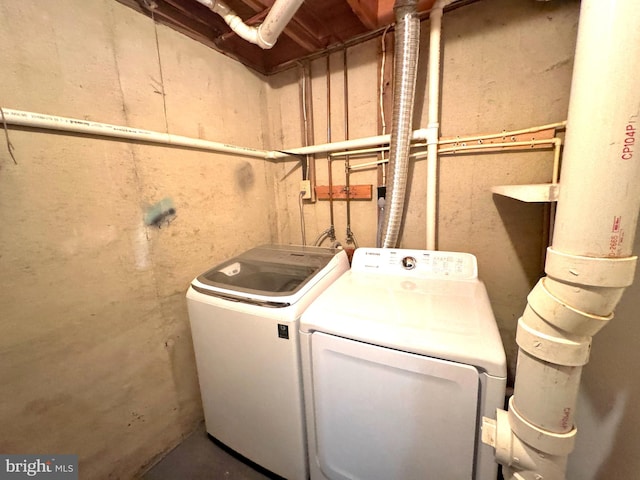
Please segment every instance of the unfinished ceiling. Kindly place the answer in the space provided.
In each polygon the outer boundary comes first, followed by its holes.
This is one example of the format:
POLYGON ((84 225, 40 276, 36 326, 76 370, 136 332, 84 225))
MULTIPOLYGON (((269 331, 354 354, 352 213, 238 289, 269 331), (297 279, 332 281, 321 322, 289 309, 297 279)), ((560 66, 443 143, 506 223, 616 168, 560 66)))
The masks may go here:
MULTIPOLYGON (((291 67, 301 60, 320 54, 328 49, 358 42, 375 35, 394 21, 393 8, 394 0, 305 0, 272 49, 264 50, 238 37, 227 25, 221 17, 196 0, 118 0, 161 23, 181 32, 237 60, 263 74, 270 74, 291 67)), ((257 27, 264 19, 275 0, 225 0, 226 4, 248 25, 257 27)), ((426 16, 436 0, 421 0, 417 8, 426 16)), ((456 4, 466 4, 474 0, 467 0, 456 4)))

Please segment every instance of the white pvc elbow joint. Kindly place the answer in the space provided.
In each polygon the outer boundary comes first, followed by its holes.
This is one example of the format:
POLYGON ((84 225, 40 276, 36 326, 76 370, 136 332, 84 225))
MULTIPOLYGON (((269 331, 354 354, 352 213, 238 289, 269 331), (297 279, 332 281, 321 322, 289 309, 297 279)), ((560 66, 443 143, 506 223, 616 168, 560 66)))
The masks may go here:
POLYGON ((509 411, 497 410, 496 420, 483 417, 482 432, 482 442, 495 447, 496 460, 505 467, 505 478, 514 479, 534 478, 539 479, 556 479, 563 478, 562 473, 565 468, 566 456, 573 450, 577 431, 575 428, 566 434, 555 434, 534 428, 518 415, 510 401, 509 411), (529 476, 524 476, 525 472, 535 473, 529 476))
POLYGON ((243 39, 249 42, 257 45, 264 49, 271 49, 275 44, 286 25, 291 19, 301 4, 303 0, 281 0, 273 5, 264 22, 258 27, 250 26, 246 25, 242 19, 229 7, 223 2, 219 0, 196 0, 200 3, 206 6, 216 13, 220 15, 234 32, 243 39))

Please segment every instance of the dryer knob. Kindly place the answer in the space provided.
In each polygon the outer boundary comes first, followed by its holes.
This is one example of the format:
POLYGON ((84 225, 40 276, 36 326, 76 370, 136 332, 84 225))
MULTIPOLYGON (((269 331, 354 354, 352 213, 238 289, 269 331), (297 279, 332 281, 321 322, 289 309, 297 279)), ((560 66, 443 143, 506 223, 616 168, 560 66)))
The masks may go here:
POLYGON ((409 256, 402 258, 402 264, 405 269, 410 270, 414 269, 416 265, 416 259, 413 257, 409 256))

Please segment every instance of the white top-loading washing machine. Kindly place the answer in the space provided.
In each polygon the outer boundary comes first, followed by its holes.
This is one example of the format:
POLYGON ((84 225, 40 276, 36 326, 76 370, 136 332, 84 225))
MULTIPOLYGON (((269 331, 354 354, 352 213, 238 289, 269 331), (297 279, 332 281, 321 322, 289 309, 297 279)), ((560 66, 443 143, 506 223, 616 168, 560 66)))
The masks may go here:
POLYGON ((478 279, 476 258, 471 254, 433 251, 359 248, 355 251, 351 269, 323 293, 301 317, 300 328, 311 480, 496 480, 497 470, 492 448, 481 443, 481 416, 495 418, 495 409, 503 407, 506 381, 506 363, 504 351, 485 287, 478 279))
POLYGON ((350 267, 346 254, 343 250, 313 247, 267 245, 252 249, 209 270, 196 278, 186 294, 207 432, 216 439, 248 459, 276 474, 291 480, 304 480, 308 478, 298 332, 300 315, 316 297, 350 267))

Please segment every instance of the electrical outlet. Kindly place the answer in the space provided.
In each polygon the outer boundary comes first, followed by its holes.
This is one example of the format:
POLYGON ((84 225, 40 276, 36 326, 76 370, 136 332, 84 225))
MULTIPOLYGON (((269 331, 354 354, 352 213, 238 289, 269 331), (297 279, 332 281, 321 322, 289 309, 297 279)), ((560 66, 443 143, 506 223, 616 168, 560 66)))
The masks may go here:
POLYGON ((300 183, 300 192, 304 192, 302 199, 309 200, 312 198, 311 185, 310 180, 302 180, 300 183))

